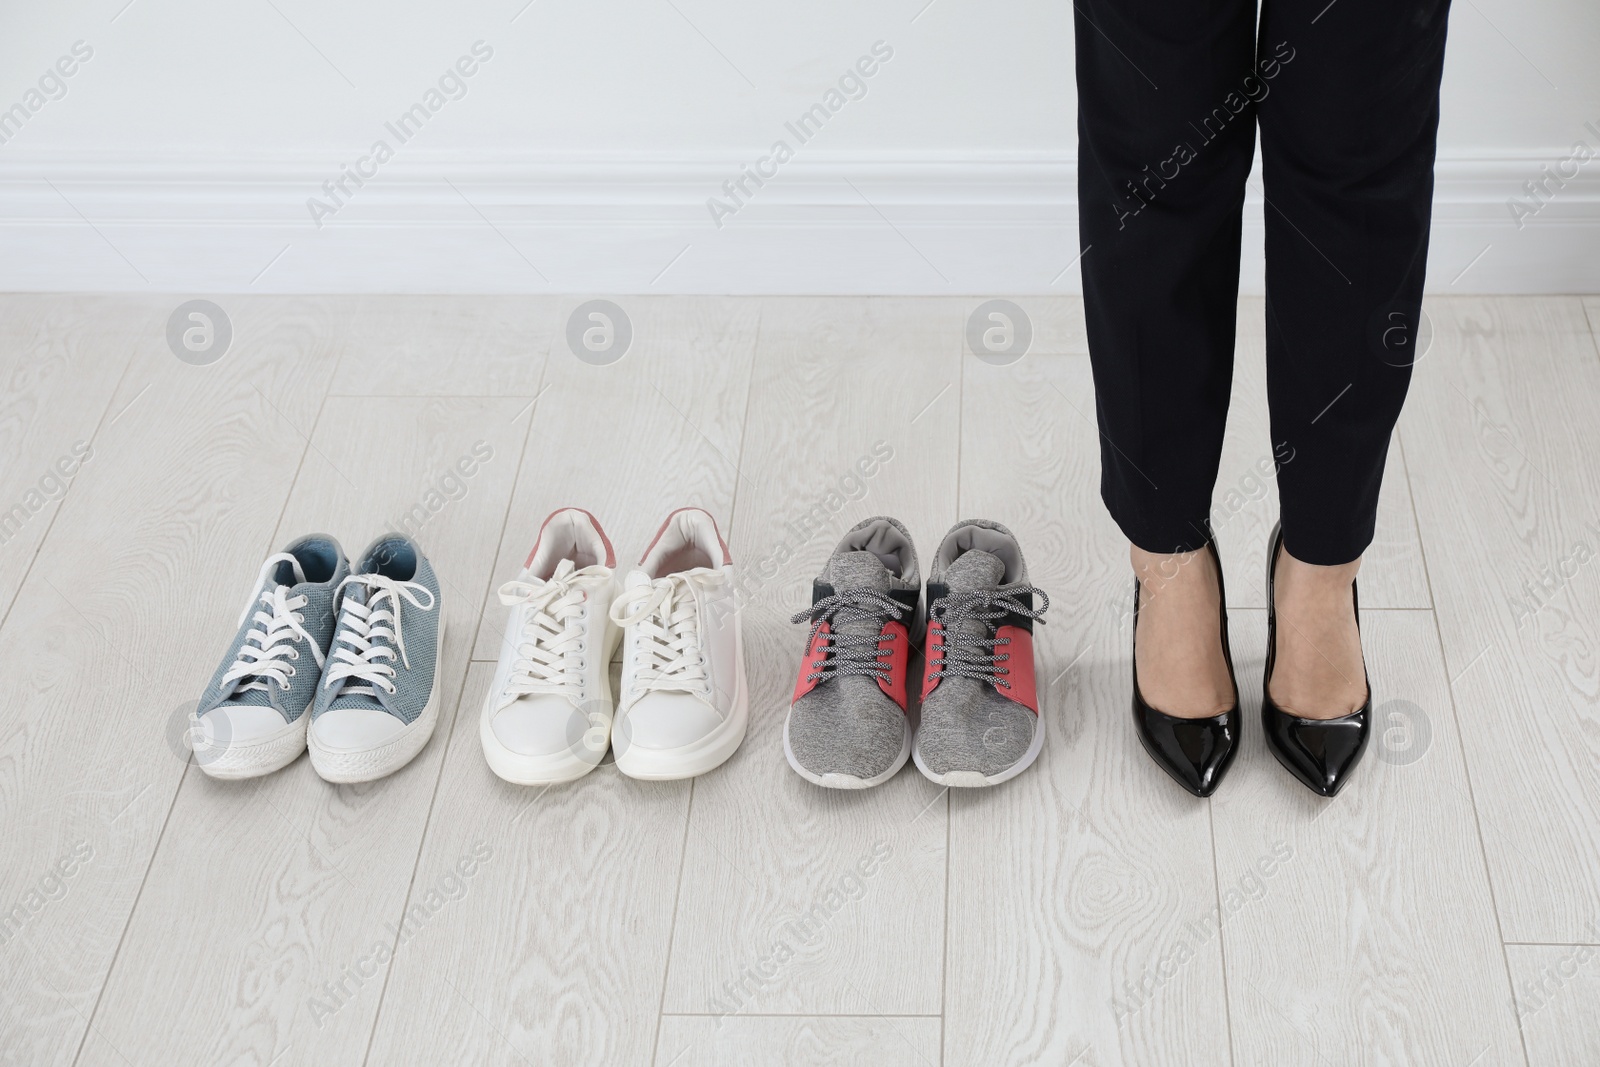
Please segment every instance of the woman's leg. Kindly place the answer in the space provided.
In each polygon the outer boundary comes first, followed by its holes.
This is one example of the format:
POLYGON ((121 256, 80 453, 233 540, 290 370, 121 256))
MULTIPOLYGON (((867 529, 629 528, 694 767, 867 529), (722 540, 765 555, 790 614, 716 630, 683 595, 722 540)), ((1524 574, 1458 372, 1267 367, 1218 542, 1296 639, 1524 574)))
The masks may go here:
POLYGON ((1270 688, 1283 708, 1314 719, 1346 714, 1364 702, 1366 686, 1349 591, 1361 554, 1372 539, 1380 483, 1393 428, 1406 393, 1416 345, 1430 223, 1433 168, 1448 0, 1266 0, 1258 54, 1278 57, 1281 68, 1259 106, 1265 187, 1268 388, 1273 441, 1286 443, 1293 456, 1278 472, 1285 554, 1278 566, 1279 656, 1270 688))
POLYGON ((1435 146, 1448 0, 1267 0, 1262 17, 1261 52, 1292 54, 1259 106, 1266 204, 1267 362, 1273 441, 1287 441, 1294 455, 1278 474, 1286 546, 1297 560, 1322 566, 1357 560, 1372 538, 1379 490, 1391 433, 1407 391, 1415 349, 1429 234, 1435 146))
POLYGON ((1255 0, 1077 0, 1075 22, 1079 120, 1079 209, 1085 310, 1102 440, 1102 495, 1113 517, 1134 545, 1154 553, 1190 552, 1204 544, 1231 386, 1243 198, 1254 149, 1255 104, 1243 86, 1254 65, 1255 0))
POLYGON ((1211 717, 1232 706, 1233 692, 1222 650, 1218 613, 1218 575, 1204 546, 1231 387, 1243 198, 1255 143, 1255 0, 1077 0, 1075 27, 1079 115, 1079 205, 1084 297, 1101 435, 1102 497, 1132 546, 1132 560, 1143 590, 1135 652, 1142 695, 1150 705, 1175 717, 1211 717))

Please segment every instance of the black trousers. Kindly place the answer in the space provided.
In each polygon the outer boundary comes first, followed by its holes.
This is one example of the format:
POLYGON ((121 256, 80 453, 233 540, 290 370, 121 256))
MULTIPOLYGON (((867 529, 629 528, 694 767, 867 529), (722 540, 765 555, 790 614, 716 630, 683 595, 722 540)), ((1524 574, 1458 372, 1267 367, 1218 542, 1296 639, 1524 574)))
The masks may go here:
POLYGON ((1255 0, 1076 0, 1081 270, 1102 443, 1102 495, 1112 515, 1135 546, 1157 552, 1192 551, 1205 543, 1230 394, 1244 195, 1259 122, 1264 163, 1267 367, 1272 440, 1261 445, 1276 458, 1285 544, 1296 558, 1323 566, 1350 562, 1370 543, 1388 443, 1407 390, 1416 349, 1428 238, 1448 0, 1265 0, 1258 30, 1255 0))

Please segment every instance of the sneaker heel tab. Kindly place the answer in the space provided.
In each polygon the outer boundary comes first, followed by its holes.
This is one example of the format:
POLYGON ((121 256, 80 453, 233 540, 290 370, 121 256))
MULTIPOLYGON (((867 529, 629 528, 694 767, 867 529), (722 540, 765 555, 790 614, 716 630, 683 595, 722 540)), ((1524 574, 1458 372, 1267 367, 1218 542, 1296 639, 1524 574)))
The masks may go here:
POLYGON ((604 565, 614 570, 617 566, 614 547, 598 518, 591 512, 586 509, 574 506, 566 506, 552 511, 540 525, 532 548, 523 565, 524 570, 531 568, 539 553, 547 529, 554 520, 565 515, 582 515, 588 525, 599 538, 605 550, 604 565))
POLYGON ((731 553, 715 519, 707 509, 696 506, 684 506, 676 509, 669 514, 658 529, 638 562, 641 567, 649 558, 667 531, 680 516, 696 515, 701 516, 708 525, 723 556, 718 566, 728 566, 732 564, 731 553))
POLYGON ((692 507, 679 510, 698 514, 703 517, 705 522, 709 524, 712 533, 722 553, 721 565, 726 566, 732 564, 731 553, 714 516, 708 511, 702 508, 692 507))

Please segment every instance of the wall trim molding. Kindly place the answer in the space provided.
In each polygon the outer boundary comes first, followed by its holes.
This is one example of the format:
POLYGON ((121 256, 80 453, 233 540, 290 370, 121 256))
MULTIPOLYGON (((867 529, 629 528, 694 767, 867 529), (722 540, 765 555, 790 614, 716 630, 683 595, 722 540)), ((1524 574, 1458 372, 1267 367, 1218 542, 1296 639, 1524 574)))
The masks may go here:
MULTIPOLYGON (((749 197, 731 198, 723 188, 754 160, 730 155, 473 153, 399 152, 345 199, 322 189, 355 160, 323 156, 171 156, 29 151, 0 147, 0 224, 8 252, 0 266, 0 291, 307 292, 1051 293, 1078 290, 1075 165, 1070 153, 923 154, 872 152, 798 154, 760 187, 745 178, 749 197), (332 208, 317 226, 306 201, 314 196, 332 208), (716 223, 706 201, 714 196, 734 208, 716 223)), ((1546 152, 1445 157, 1438 161, 1429 285, 1431 292, 1597 292, 1600 287, 1600 164, 1591 160, 1551 193, 1519 226, 1507 201, 1535 203, 1524 190, 1571 156, 1571 147, 1546 152)), ((1242 288, 1261 291, 1259 182, 1251 182, 1242 288)))

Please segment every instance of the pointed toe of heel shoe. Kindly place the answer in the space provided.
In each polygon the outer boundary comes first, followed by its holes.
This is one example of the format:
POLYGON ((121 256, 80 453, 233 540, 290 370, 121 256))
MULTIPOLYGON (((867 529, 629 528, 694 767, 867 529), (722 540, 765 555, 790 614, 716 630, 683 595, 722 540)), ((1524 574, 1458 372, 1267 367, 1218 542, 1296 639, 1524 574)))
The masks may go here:
POLYGON ((1364 751, 1370 728, 1369 705, 1350 715, 1328 720, 1308 719, 1286 713, 1264 697, 1262 719, 1264 735, 1275 757, 1294 776, 1315 793, 1326 798, 1333 798, 1348 780, 1364 751))
MULTIPOLYGON (((1170 715, 1148 705, 1140 694, 1136 658, 1133 672, 1132 705, 1134 722, 1141 743, 1154 762, 1187 791, 1198 797, 1209 797, 1217 788, 1237 753, 1241 734, 1242 720, 1227 629, 1226 599, 1221 562, 1214 543, 1207 543, 1217 570, 1221 617, 1220 622, 1222 647, 1234 693, 1234 706, 1222 714, 1203 718, 1184 718, 1170 715)), ((1141 586, 1136 578, 1134 590, 1134 628, 1136 641, 1141 586)))
POLYGON ((1134 698, 1134 718, 1141 743, 1154 762, 1193 795, 1203 798, 1211 795, 1220 783, 1237 752, 1241 717, 1237 707, 1215 717, 1189 719, 1172 716, 1150 707, 1139 698, 1136 688, 1134 698))
MULTIPOLYGON (((1329 719, 1307 719, 1285 711, 1275 704, 1267 693, 1276 654, 1275 567, 1283 541, 1280 524, 1274 528, 1270 541, 1267 581, 1268 615, 1268 652, 1263 676, 1262 727, 1270 750, 1281 765, 1313 792, 1325 798, 1335 797, 1348 780, 1363 755, 1370 732, 1371 686, 1368 682, 1366 700, 1360 709, 1348 715, 1329 719)), ((1359 629, 1359 604, 1357 591, 1352 583, 1352 603, 1359 629)))

